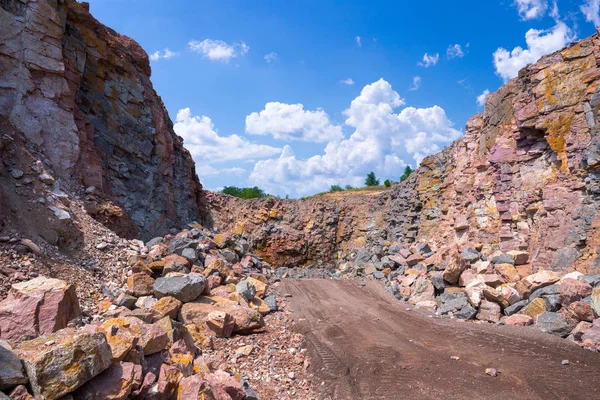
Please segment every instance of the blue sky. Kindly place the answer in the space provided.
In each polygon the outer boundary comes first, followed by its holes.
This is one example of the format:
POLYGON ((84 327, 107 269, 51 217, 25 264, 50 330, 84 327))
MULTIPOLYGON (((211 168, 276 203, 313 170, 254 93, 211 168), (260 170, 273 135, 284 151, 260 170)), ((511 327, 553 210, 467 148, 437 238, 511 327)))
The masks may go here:
POLYGON ((406 164, 415 168, 424 156, 437 152, 462 135, 467 118, 483 110, 482 103, 486 91, 495 91, 504 81, 516 76, 519 68, 571 42, 591 35, 600 21, 598 0, 436 1, 405 2, 393 1, 227 1, 91 0, 91 13, 104 24, 138 41, 151 57, 153 85, 163 100, 177 129, 196 160, 198 176, 206 189, 218 189, 225 185, 258 186, 273 194, 297 197, 329 189, 330 184, 361 185, 367 172, 374 170, 380 178, 398 180, 406 164))

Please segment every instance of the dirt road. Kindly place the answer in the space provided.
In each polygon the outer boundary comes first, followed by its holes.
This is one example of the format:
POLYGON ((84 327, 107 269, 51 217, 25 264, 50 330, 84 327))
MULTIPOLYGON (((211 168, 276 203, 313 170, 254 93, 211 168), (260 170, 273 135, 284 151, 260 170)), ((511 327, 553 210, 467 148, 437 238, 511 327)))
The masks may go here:
POLYGON ((323 389, 331 398, 340 399, 600 399, 600 355, 580 348, 569 341, 542 333, 531 327, 523 328, 482 324, 432 317, 417 311, 406 311, 407 304, 396 300, 376 282, 368 282, 364 288, 354 281, 316 280, 287 280, 281 288, 292 295, 288 303, 294 313, 297 329, 306 335, 307 344, 313 357, 311 369, 324 382, 323 389), (484 371, 489 367, 498 370, 498 377, 487 376, 484 371), (570 365, 562 365, 561 360, 569 360, 570 365))

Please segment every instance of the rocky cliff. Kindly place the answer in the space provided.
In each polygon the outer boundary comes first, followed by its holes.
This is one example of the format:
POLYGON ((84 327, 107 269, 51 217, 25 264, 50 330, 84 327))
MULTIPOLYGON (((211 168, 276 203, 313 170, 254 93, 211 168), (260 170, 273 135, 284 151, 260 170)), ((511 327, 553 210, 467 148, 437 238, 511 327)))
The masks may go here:
POLYGON ((575 269, 590 273, 600 271, 600 215, 598 209, 600 198, 600 38, 595 35, 545 57, 538 62, 523 69, 517 77, 488 97, 484 112, 471 118, 467 124, 464 137, 436 155, 426 158, 409 180, 381 193, 330 195, 296 201, 272 199, 245 201, 211 193, 209 200, 216 225, 238 234, 246 235, 261 256, 278 266, 322 260, 330 263, 366 245, 388 246, 395 242, 425 241, 437 247, 481 244, 490 251, 525 250, 529 252, 534 270, 545 269, 564 271, 575 269))
MULTIPOLYGON (((57 181, 61 190, 76 193, 83 188, 96 196, 87 203, 90 213, 122 234, 147 238, 160 233, 171 227, 203 218, 202 187, 198 180, 190 154, 184 149, 182 139, 174 134, 172 123, 160 98, 154 90, 150 81, 151 72, 147 54, 136 42, 102 25, 90 15, 87 3, 79 3, 74 0, 0 0, 0 120, 5 149, 12 146, 12 153, 2 157, 4 162, 2 176, 8 176, 15 170, 28 176, 32 164, 18 165, 14 152, 27 153, 57 181), (15 140, 22 144, 17 149, 15 140)), ((6 185, 0 191, 6 193, 0 200, 4 209, 17 208, 28 201, 5 195, 15 189, 6 185)))

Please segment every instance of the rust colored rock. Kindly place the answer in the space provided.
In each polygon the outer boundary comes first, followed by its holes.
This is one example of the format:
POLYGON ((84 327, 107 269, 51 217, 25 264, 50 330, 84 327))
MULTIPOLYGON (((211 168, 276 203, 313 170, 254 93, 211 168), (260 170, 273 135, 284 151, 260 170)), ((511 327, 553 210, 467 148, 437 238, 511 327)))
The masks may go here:
POLYGON ((191 264, 190 260, 186 258, 176 254, 171 254, 163 259, 164 264, 163 267, 163 275, 165 275, 169 272, 183 272, 191 268, 191 264))
POLYGON ((207 334, 207 328, 201 325, 195 324, 187 324, 186 327, 191 336, 196 347, 200 349, 213 349, 213 344, 212 337, 207 334))
POLYGON ((153 293, 153 287, 155 280, 151 277, 145 273, 135 273, 128 277, 127 282, 127 288, 132 292, 134 296, 138 297, 152 295, 153 293))
POLYGON ((256 291, 255 296, 256 296, 262 299, 265 295, 268 289, 268 283, 252 277, 248 277, 247 276, 246 281, 255 287, 256 291))
POLYGON ((147 400, 157 400, 170 399, 175 393, 179 383, 182 378, 182 374, 178 371, 177 367, 165 364, 161 364, 157 382, 149 389, 144 399, 147 400))
POLYGON ((592 288, 590 284, 584 281, 570 278, 562 279, 560 286, 559 301, 561 305, 567 306, 572 303, 581 300, 586 297, 592 295, 592 288))
POLYGON ((248 307, 241 306, 236 302, 218 297, 212 296, 207 296, 193 302, 184 304, 181 309, 178 319, 186 324, 201 324, 206 321, 209 314, 214 311, 223 311, 232 316, 235 320, 234 333, 244 333, 253 331, 264 327, 264 321, 259 312, 248 307))
POLYGON ((454 284, 458 282, 460 276, 466 267, 466 262, 462 256, 456 251, 451 251, 447 259, 447 264, 444 269, 443 274, 443 279, 449 283, 454 284))
POLYGON ((226 338, 231 336, 233 332, 235 324, 234 318, 229 314, 223 311, 213 311, 208 314, 206 320, 206 326, 218 337, 224 337, 226 338))
POLYGON ((69 321, 80 315, 81 311, 74 286, 57 279, 39 277, 32 280, 12 285, 8 297, 0 303, 0 339, 16 342, 21 340, 55 332, 66 327, 69 321))
POLYGON ((172 319, 176 319, 180 309, 182 305, 182 302, 170 296, 167 296, 162 298, 151 307, 151 309, 158 313, 162 317, 168 316, 172 319))
POLYGON ((574 318, 577 322, 583 321, 592 322, 594 318, 594 313, 592 307, 588 303, 581 301, 577 301, 572 303, 567 307, 567 311, 573 319, 574 318))
POLYGON ((211 389, 212 394, 215 400, 222 399, 243 400, 246 394, 245 391, 239 382, 225 371, 218 370, 205 376, 206 381, 211 389))
POLYGON ((94 400, 98 399, 109 400, 126 400, 134 388, 134 383, 136 376, 141 376, 142 370, 141 366, 128 362, 122 362, 113 365, 99 375, 87 382, 72 394, 73 398, 77 400, 94 400))
POLYGON ((494 267, 495 272, 496 272, 507 282, 513 283, 519 281, 520 277, 516 268, 511 264, 496 264, 494 267))
POLYGON ((523 314, 515 314, 507 317, 502 317, 501 321, 505 323, 507 325, 522 326, 526 326, 534 324, 534 320, 531 316, 523 314))
POLYGON ((500 321, 501 315, 501 309, 499 304, 490 301, 482 300, 479 309, 479 311, 476 316, 476 319, 484 321, 493 322, 495 323, 500 321))
POLYGON ((535 319, 540 315, 547 311, 546 304, 543 298, 539 297, 532 301, 525 307, 522 309, 521 313, 525 314, 535 319))
POLYGON ((169 343, 166 331, 156 324, 145 323, 140 319, 133 317, 122 317, 118 318, 113 318, 106 321, 99 327, 99 331, 106 332, 109 337, 116 337, 113 339, 109 339, 109 343, 113 343, 112 347, 114 352, 118 348, 117 354, 124 353, 129 344, 133 347, 134 338, 137 338, 137 342, 142 348, 145 355, 150 355, 166 349, 169 343))
POLYGON ((21 385, 19 385, 13 389, 9 396, 10 396, 10 400, 35 400, 35 398, 30 394, 25 386, 21 385))

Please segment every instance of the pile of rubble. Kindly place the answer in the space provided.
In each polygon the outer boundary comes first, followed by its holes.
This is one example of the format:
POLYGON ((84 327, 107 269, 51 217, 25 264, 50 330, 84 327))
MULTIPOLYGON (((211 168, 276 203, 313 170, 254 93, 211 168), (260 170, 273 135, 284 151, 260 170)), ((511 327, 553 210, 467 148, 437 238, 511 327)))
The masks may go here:
MULTIPOLYGON (((311 398, 312 384, 306 372, 309 363, 301 347, 302 337, 289 330, 289 311, 274 312, 285 308, 285 297, 277 292, 278 280, 269 265, 248 252, 248 245, 242 240, 233 240, 230 236, 212 233, 197 225, 178 234, 152 239, 127 259, 126 283, 105 282, 102 289, 105 298, 97 303, 95 312, 83 318, 75 286, 62 280, 40 276, 31 280, 12 284, 8 297, 0 303, 0 389, 14 399, 89 399, 258 399, 260 394, 268 398, 311 398), (249 382, 257 383, 255 392, 249 382)), ((0 392, 0 399, 7 397, 0 392)))
POLYGON ((523 251, 499 252, 478 246, 458 248, 449 247, 434 251, 427 243, 416 243, 404 247, 397 244, 366 248, 350 254, 347 258, 353 261, 339 261, 336 271, 329 274, 335 278, 370 278, 384 281, 388 291, 397 298, 411 303, 417 308, 428 309, 440 315, 469 320, 473 319, 492 323, 523 326, 533 325, 541 331, 573 340, 585 348, 600 351, 600 275, 586 275, 575 271, 562 276, 553 271, 545 270, 532 271, 528 253, 523 251))

